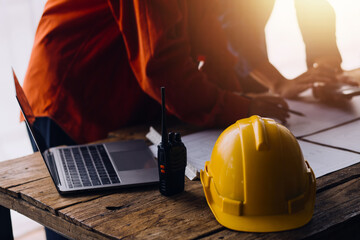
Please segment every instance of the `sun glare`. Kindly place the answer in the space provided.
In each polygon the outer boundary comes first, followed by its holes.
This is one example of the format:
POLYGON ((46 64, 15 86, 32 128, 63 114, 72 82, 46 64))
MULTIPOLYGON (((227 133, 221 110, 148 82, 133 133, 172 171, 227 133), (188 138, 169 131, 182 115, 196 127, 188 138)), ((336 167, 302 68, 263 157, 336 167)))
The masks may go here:
MULTIPOLYGON (((274 7, 272 14, 265 29, 269 59, 276 68, 286 77, 291 79, 306 71, 305 54, 305 48, 297 22, 294 1, 284 0, 277 0, 274 7)), ((360 67, 360 0, 328 0, 335 10, 336 16, 336 34, 338 47, 342 57, 343 61, 342 65, 343 69, 348 70, 354 69, 360 67)))
POLYGON ((343 58, 343 63, 342 67, 346 70, 348 70, 360 67, 360 0, 329 0, 333 7, 335 11, 337 19, 337 38, 338 46, 343 58))

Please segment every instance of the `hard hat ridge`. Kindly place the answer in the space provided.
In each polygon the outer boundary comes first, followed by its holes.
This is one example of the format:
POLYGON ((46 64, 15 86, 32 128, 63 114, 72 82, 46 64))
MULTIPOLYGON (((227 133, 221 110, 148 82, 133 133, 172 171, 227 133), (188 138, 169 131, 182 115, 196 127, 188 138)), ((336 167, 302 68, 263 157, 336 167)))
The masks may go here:
MULTIPOLYGON (((250 118, 254 132, 256 146, 256 150, 260 151, 269 149, 268 148, 268 138, 266 130, 266 127, 263 119, 258 117, 259 116, 252 116, 250 118)), ((239 122, 238 120, 238 124, 242 124, 239 122)))

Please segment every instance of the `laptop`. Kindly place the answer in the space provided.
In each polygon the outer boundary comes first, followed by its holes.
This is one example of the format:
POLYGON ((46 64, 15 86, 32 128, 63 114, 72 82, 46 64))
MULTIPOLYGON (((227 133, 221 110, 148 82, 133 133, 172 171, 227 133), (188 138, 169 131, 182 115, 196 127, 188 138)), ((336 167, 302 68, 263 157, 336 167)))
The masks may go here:
POLYGON ((33 125, 35 118, 32 112, 31 107, 13 71, 17 99, 29 130, 31 133, 57 189, 60 194, 65 194, 108 189, 129 186, 151 184, 159 182, 159 178, 157 162, 144 140, 138 140, 122 141, 99 144, 89 144, 70 146, 60 146, 47 149, 45 142, 42 136, 33 125))

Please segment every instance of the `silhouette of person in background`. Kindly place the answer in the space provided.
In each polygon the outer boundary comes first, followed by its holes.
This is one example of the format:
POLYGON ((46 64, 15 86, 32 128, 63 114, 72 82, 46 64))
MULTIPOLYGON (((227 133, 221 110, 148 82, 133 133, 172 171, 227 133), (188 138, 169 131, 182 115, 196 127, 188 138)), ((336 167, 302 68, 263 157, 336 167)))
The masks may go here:
POLYGON ((281 73, 268 61, 265 37, 265 26, 270 16, 276 0, 264 0, 242 1, 222 0, 223 14, 221 20, 230 43, 230 48, 238 57, 237 71, 244 86, 247 90, 260 92, 268 89, 272 92, 286 98, 293 98, 305 90, 313 87, 315 82, 319 82, 327 84, 332 84, 340 82, 354 84, 354 82, 341 76, 342 71, 341 66, 342 59, 337 47, 335 30, 335 13, 332 7, 327 0, 294 0, 295 4, 298 22, 306 48, 306 59, 308 70, 304 73, 290 81, 281 75, 281 73))

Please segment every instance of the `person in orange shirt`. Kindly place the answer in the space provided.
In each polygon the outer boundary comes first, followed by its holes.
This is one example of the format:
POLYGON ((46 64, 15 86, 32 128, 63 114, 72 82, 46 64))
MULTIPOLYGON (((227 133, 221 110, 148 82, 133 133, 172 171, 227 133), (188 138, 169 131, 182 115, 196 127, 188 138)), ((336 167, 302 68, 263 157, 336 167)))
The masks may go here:
POLYGON ((227 47, 227 39, 218 20, 218 6, 216 1, 207 1, 206 5, 198 1, 111 1, 95 0, 91 1, 79 0, 75 1, 51 0, 46 3, 44 12, 39 24, 23 88, 36 117, 48 117, 57 124, 78 144, 105 138, 108 132, 131 124, 144 123, 159 118, 160 87, 165 85, 167 93, 167 111, 180 119, 191 124, 211 127, 218 126, 226 126, 241 118, 254 114, 276 118, 284 122, 288 116, 286 102, 281 98, 265 95, 252 95, 252 100, 241 95, 242 88, 233 69, 236 60, 227 47), (198 56, 205 56, 205 63, 200 71, 198 68, 198 56))
MULTIPOLYGON (((222 27, 218 21, 218 6, 216 1, 206 1, 206 6, 203 1, 143 0, 106 1, 102 0, 49 0, 46 5, 36 33, 34 44, 23 87, 36 118, 34 125, 43 136, 48 146, 79 144, 105 138, 109 131, 130 125, 160 120, 160 86, 166 87, 167 96, 166 107, 169 113, 188 123, 207 127, 226 126, 241 118, 256 114, 276 118, 284 122, 288 116, 286 102, 281 98, 264 94, 252 95, 252 99, 243 96, 242 88, 233 67, 237 59, 227 50, 227 40, 222 27), (203 67, 199 70, 199 58, 205 59, 203 67)), ((46 228, 47 239, 63 239, 57 234, 46 228)))

